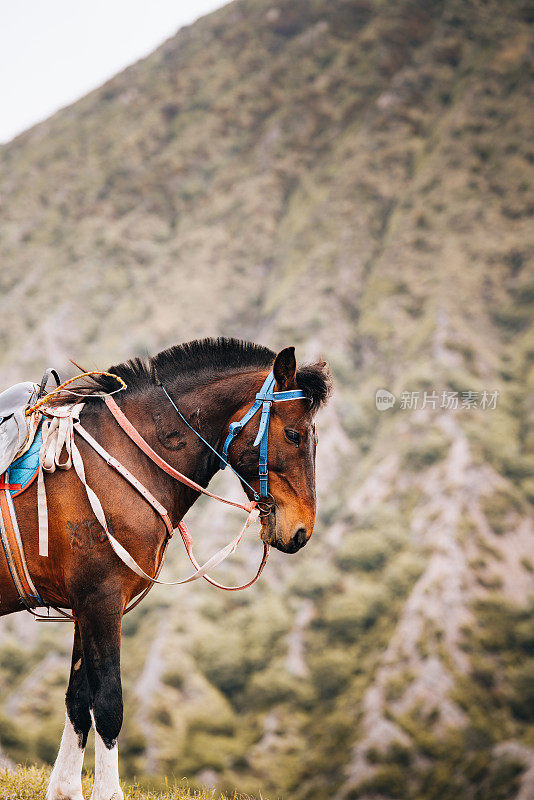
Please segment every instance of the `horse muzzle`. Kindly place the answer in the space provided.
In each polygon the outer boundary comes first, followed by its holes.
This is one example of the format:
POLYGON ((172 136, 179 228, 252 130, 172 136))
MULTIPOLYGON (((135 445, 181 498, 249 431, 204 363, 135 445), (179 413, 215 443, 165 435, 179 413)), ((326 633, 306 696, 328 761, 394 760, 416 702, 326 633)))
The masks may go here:
POLYGON ((311 536, 311 531, 309 531, 304 523, 298 522, 292 525, 288 536, 286 532, 285 527, 282 523, 282 515, 279 508, 274 504, 268 513, 261 515, 262 527, 260 536, 264 542, 284 553, 293 554, 302 548, 311 536))

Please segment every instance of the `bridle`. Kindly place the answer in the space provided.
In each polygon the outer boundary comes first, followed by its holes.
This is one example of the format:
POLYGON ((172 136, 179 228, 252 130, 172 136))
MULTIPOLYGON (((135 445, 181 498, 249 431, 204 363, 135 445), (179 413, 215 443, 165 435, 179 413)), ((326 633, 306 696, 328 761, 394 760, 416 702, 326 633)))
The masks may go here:
MULTIPOLYGON (((272 403, 307 398, 301 389, 275 392, 274 387, 276 382, 272 370, 265 380, 251 407, 240 420, 230 424, 222 455, 186 420, 162 382, 157 381, 180 417, 195 434, 221 461, 224 467, 228 465, 253 494, 254 500, 243 503, 214 494, 177 470, 156 453, 127 418, 111 396, 105 396, 104 401, 117 422, 133 442, 159 467, 176 480, 197 491, 227 504, 240 508, 249 514, 239 534, 232 542, 209 559, 203 566, 199 566, 192 552, 193 540, 183 519, 178 526, 188 555, 197 572, 183 580, 168 582, 149 576, 133 559, 108 530, 100 504, 91 504, 95 513, 117 555, 137 574, 153 583, 180 584, 202 577, 213 585, 226 590, 233 591, 246 588, 254 583, 262 572, 268 557, 270 546, 264 542, 264 553, 255 577, 245 585, 237 587, 227 587, 212 580, 207 573, 235 550, 246 530, 259 515, 264 516, 270 513, 273 507, 268 490, 268 437, 271 407, 272 403), (233 440, 248 422, 253 418, 261 407, 261 413, 259 429, 253 446, 260 446, 258 472, 260 480, 260 489, 259 493, 241 476, 229 462, 228 451, 233 440)), ((163 518, 169 535, 172 535, 172 527, 168 514, 146 488, 130 475, 126 469, 99 446, 78 421, 73 427, 112 467, 126 478, 163 518)))
POLYGON ((266 500, 270 497, 268 489, 268 442, 271 407, 273 402, 282 402, 297 399, 306 399, 305 393, 301 389, 273 392, 276 381, 272 370, 264 382, 260 390, 256 395, 256 399, 251 407, 240 420, 230 424, 228 434, 223 447, 223 456, 225 463, 222 469, 228 464, 228 450, 233 441, 243 428, 255 415, 261 407, 260 425, 254 442, 253 447, 259 446, 259 468, 260 490, 259 496, 254 492, 256 501, 266 500))
MULTIPOLYGON (((117 555, 137 574, 153 583, 181 584, 202 577, 216 587, 230 591, 235 591, 249 587, 258 579, 267 561, 270 546, 264 542, 264 553, 255 577, 247 583, 238 587, 230 587, 217 583, 206 573, 235 551, 246 530, 258 516, 267 516, 273 508, 268 489, 268 437, 271 407, 272 403, 307 398, 301 389, 274 392, 275 378, 272 370, 265 380, 251 407, 240 420, 230 424, 222 455, 191 425, 179 409, 162 382, 157 378, 158 383, 180 417, 195 434, 221 461, 224 467, 229 466, 237 476, 253 493, 254 500, 243 503, 214 494, 178 471, 155 452, 128 419, 111 396, 105 396, 104 402, 120 426, 133 442, 159 467, 176 480, 197 491, 227 504, 243 509, 249 514, 239 534, 232 542, 209 559, 203 566, 199 566, 192 552, 193 540, 183 519, 178 526, 188 555, 197 572, 183 580, 169 582, 150 577, 134 560, 107 529, 102 509, 92 505, 95 513, 117 555), (253 418, 261 407, 261 413, 259 429, 253 447, 260 446, 258 472, 260 480, 260 490, 259 494, 229 463, 228 450, 233 440, 248 422, 253 418)), ((73 427, 90 445, 106 459, 108 464, 121 473, 153 507, 162 517, 171 536, 172 526, 168 515, 147 489, 134 479, 120 463, 110 457, 92 438, 78 421, 73 427)))
POLYGON ((172 405, 182 420, 193 433, 221 460, 223 471, 227 465, 240 480, 244 484, 252 491, 256 506, 260 511, 260 516, 265 516, 271 512, 273 499, 269 492, 268 485, 268 442, 271 407, 273 402, 280 402, 307 398, 306 394, 300 389, 274 392, 276 381, 272 370, 265 380, 253 404, 240 420, 230 423, 229 431, 223 446, 222 454, 212 447, 188 421, 180 411, 163 383, 158 379, 159 384, 172 405), (259 493, 241 476, 229 462, 228 451, 233 441, 245 426, 256 414, 261 409, 259 429, 252 447, 259 447, 259 459, 258 470, 260 486, 259 493))

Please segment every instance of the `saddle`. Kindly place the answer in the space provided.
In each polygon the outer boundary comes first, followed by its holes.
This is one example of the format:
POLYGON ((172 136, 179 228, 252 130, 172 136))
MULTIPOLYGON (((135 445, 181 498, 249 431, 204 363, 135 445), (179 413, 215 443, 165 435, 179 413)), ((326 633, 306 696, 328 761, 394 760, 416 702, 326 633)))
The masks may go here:
POLYGON ((26 410, 34 404, 45 392, 48 381, 51 375, 55 380, 58 387, 60 382, 57 372, 52 368, 48 368, 45 372, 40 384, 29 381, 16 384, 0 393, 0 476, 4 474, 10 465, 30 449, 33 443, 37 431, 39 427, 40 415, 35 414, 27 415, 26 410))
POLYGON ((4 473, 15 459, 22 455, 32 444, 37 428, 34 417, 26 415, 26 410, 37 398, 39 385, 32 382, 25 382, 14 385, 0 394, 0 476, 4 473))
POLYGON ((45 392, 48 379, 52 374, 59 386, 59 377, 54 369, 47 369, 40 384, 32 382, 25 382, 14 385, 0 394, 0 540, 12 578, 22 603, 28 610, 36 606, 42 606, 43 602, 34 584, 28 571, 14 505, 12 495, 24 489, 32 480, 36 471, 40 444, 41 414, 37 413, 28 414, 27 410, 31 408, 45 392), (10 483, 10 471, 24 483, 10 483))

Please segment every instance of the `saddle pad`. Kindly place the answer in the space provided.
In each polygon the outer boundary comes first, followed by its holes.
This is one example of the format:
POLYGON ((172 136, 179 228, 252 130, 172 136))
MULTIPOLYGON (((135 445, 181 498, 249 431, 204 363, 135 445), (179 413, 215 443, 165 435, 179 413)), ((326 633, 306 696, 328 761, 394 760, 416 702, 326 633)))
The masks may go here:
POLYGON ((20 484, 22 489, 11 489, 11 495, 16 496, 25 490, 31 483, 37 474, 39 459, 39 453, 42 442, 42 420, 35 434, 34 440, 29 450, 13 462, 9 468, 9 480, 10 484, 20 484))

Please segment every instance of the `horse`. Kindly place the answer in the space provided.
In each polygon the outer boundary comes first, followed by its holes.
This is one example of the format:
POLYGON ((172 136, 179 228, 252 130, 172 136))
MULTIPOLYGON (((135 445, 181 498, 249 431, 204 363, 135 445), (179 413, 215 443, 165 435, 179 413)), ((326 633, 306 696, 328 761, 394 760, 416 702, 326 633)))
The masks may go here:
MULTIPOLYGON (((332 383, 326 362, 297 366, 293 346, 276 353, 267 348, 237 339, 202 339, 175 346, 146 359, 136 358, 110 368, 108 372, 91 379, 79 418, 86 432, 118 460, 168 512, 172 531, 200 495, 194 485, 205 488, 226 460, 238 475, 251 507, 261 507, 261 540, 285 553, 296 553, 311 537, 316 515, 315 460, 317 438, 314 420, 317 410, 326 402, 332 383), (114 397, 119 410, 149 446, 144 453, 101 398, 117 388, 114 375, 128 387, 114 397), (177 481, 146 453, 150 450, 196 483, 191 486, 177 481), (252 414, 252 406, 262 413, 252 414)), ((14 499, 29 574, 44 604, 73 611, 74 633, 70 675, 66 696, 66 719, 59 750, 48 785, 47 800, 83 800, 81 777, 85 745, 92 725, 95 729, 95 775, 91 800, 121 800, 117 742, 123 719, 120 658, 122 616, 130 603, 148 590, 151 576, 158 576, 170 533, 154 506, 116 471, 76 431, 75 438, 89 485, 96 487, 108 527, 104 530, 75 470, 55 471, 45 477, 48 514, 48 557, 43 557, 39 550, 36 482, 14 499), (136 572, 109 543, 118 540, 142 569, 136 572)), ((0 615, 21 611, 21 603, 6 563, 0 563, 0 615)))

